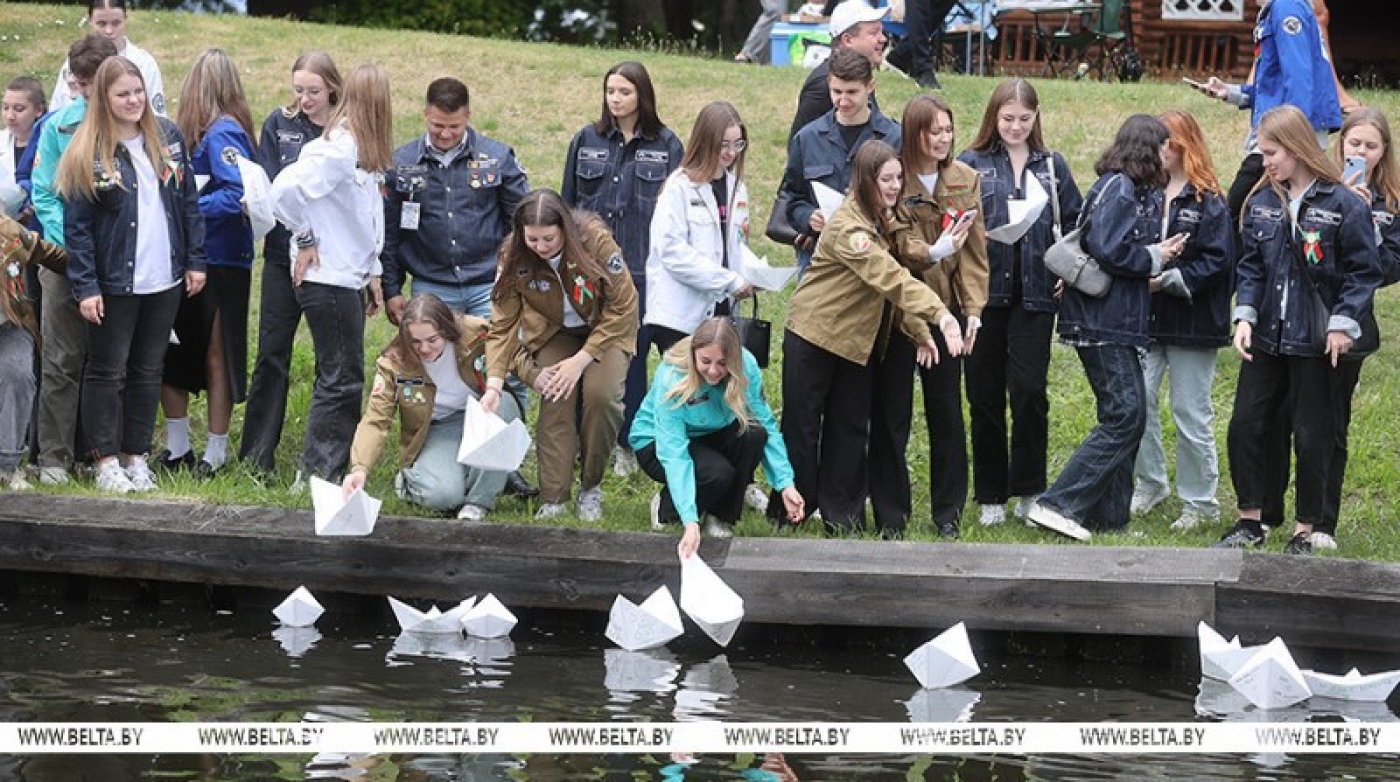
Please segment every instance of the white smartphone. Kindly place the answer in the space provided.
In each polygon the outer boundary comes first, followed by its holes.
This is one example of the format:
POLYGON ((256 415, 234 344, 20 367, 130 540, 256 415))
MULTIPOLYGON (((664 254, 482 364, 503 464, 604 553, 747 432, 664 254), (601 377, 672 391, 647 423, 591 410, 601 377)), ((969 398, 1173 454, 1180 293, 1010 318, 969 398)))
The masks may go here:
POLYGON ((957 224, 971 224, 978 213, 978 211, 974 209, 965 211, 958 219, 957 224))
POLYGON ((1366 186, 1366 162, 1364 157, 1358 156, 1346 156, 1343 174, 1343 183, 1349 186, 1357 185, 1366 186), (1359 173, 1359 177, 1355 181, 1351 178, 1359 173))
POLYGON ((1206 88, 1206 84, 1194 80, 1188 77, 1182 77, 1182 81, 1186 84, 1198 90, 1204 91, 1206 88))

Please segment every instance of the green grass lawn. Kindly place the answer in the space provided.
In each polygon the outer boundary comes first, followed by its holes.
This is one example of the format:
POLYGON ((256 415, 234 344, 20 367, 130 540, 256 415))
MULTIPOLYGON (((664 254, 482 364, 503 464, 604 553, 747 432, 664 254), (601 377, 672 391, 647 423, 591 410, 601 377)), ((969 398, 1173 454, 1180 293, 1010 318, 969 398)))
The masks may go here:
MULTIPOLYGON (((755 250, 779 265, 792 263, 790 249, 768 243, 761 231, 784 164, 787 132, 804 72, 794 68, 762 68, 654 51, 578 48, 407 32, 333 27, 264 19, 142 11, 131 14, 128 36, 156 57, 162 68, 172 115, 188 64, 207 46, 223 47, 238 62, 257 121, 290 98, 290 64, 300 52, 313 47, 330 52, 344 73, 362 60, 382 63, 393 79, 396 139, 402 144, 421 132, 422 95, 431 79, 447 75, 462 78, 472 90, 473 123, 481 132, 513 145, 536 186, 558 187, 568 142, 578 128, 599 116, 602 74, 617 61, 634 58, 645 62, 656 84, 662 117, 685 139, 697 110, 710 100, 725 99, 737 106, 749 129, 748 173, 755 250)), ((1240 160, 1248 115, 1207 99, 1176 82, 1129 84, 1038 80, 1047 143, 1068 157, 1082 188, 1093 182, 1092 163, 1128 114, 1182 108, 1194 112, 1205 129, 1217 167, 1227 185, 1240 160)), ((1368 362, 1356 397, 1350 461, 1341 522, 1342 556, 1400 560, 1400 537, 1393 528, 1400 432, 1396 348, 1387 345, 1368 362)), ((294 361, 289 420, 279 453, 277 475, 265 483, 233 465, 208 483, 184 477, 166 482, 161 496, 209 502, 309 506, 309 498, 290 498, 287 489, 301 442, 314 373, 310 340, 303 332, 294 361)), ((0 5, 0 72, 5 77, 32 74, 51 86, 68 45, 80 32, 81 6, 0 5)), ((1094 402, 1074 352, 1057 344, 1051 366, 1051 474, 1052 478, 1094 423, 1094 402)), ((1136 535, 1098 535, 1098 544, 1203 546, 1216 538, 1220 528, 1177 534, 1166 529, 1180 507, 1174 499, 1131 526, 1136 535)), ((639 474, 626 481, 607 475, 604 528, 644 530, 653 483, 639 474)), ((959 150, 973 137, 996 77, 939 76, 957 116, 959 150)), ((1223 445, 1239 360, 1229 351, 1221 351, 1214 395, 1223 474, 1219 497, 1227 519, 1233 502, 1223 445)), ((933 540, 927 514, 927 441, 918 401, 908 462, 915 482, 914 540, 933 540)), ((982 529, 972 506, 964 515, 963 540, 977 542, 1065 542, 1056 535, 1014 524, 982 529)), ((876 77, 881 108, 896 120, 918 87, 895 73, 876 77)), ((414 514, 416 510, 392 497, 392 448, 371 477, 371 492, 386 498, 385 513, 414 514)), ((1400 334, 1400 304, 1392 289, 1378 296, 1377 313, 1385 335, 1400 334)), ((1354 96, 1400 119, 1400 99, 1394 93, 1359 90, 1354 96)), ((394 332, 382 317, 373 321, 366 338, 368 363, 394 332)), ((531 508, 505 499, 492 518, 532 524, 531 508)), ((774 339, 774 364, 765 375, 770 400, 780 401, 780 339, 774 339)), ((763 312, 780 330, 787 295, 763 298, 763 312)), ((738 527, 741 535, 772 535, 769 524, 752 514, 738 527)), ((255 341, 257 297, 255 290, 249 333, 255 341)), ((819 535, 813 524, 790 535, 819 535)), ((243 410, 235 412, 235 448, 243 410)), ((1174 448, 1167 414, 1167 449, 1174 448)))

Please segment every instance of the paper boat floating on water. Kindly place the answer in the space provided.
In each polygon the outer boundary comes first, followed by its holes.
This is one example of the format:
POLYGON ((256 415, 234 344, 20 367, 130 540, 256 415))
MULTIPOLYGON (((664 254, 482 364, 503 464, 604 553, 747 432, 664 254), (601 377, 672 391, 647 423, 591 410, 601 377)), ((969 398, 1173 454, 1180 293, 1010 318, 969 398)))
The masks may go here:
POLYGON ((1354 667, 1345 675, 1333 675, 1310 670, 1303 670, 1302 675, 1314 696, 1340 700, 1364 702, 1385 702, 1400 680, 1400 670, 1390 671, 1367 675, 1362 674, 1354 667))
POLYGON ((488 594, 462 617, 460 624, 470 636, 481 638, 500 638, 508 635, 519 620, 493 595, 488 594))
POLYGON ((732 638, 744 615, 743 599, 735 592, 696 554, 682 560, 682 570, 680 606, 701 629, 721 646, 726 646, 732 638))
POLYGON ((622 595, 617 596, 611 609, 605 636, 624 649, 634 651, 660 647, 682 634, 684 630, 678 607, 668 588, 663 585, 639 605, 633 603, 622 595))
POLYGON ((455 633, 460 634, 462 618, 473 608, 475 598, 469 598, 446 612, 442 612, 434 605, 427 611, 421 611, 392 597, 388 597, 389 603, 402 630, 406 632, 430 634, 446 634, 455 633))
POLYGON ((1204 677, 1226 682, 1255 654, 1265 647, 1260 646, 1242 647, 1237 636, 1227 641, 1203 621, 1198 624, 1201 672, 1204 677))
POLYGON ((343 498, 342 487, 313 476, 309 479, 315 519, 315 534, 325 536, 364 536, 372 533, 382 504, 380 500, 371 497, 362 489, 355 492, 348 498, 343 498))
POLYGON ((272 635, 289 657, 296 658, 304 656, 322 638, 322 634, 314 627, 300 627, 283 625, 274 630, 272 635))
POLYGON ((304 586, 300 586, 272 611, 282 625, 289 627, 307 627, 313 625, 324 612, 324 608, 310 592, 304 586))
POLYGON ((904 659, 904 663, 926 689, 950 687, 967 680, 980 673, 980 667, 972 650, 964 622, 959 622, 930 641, 916 649, 904 659))
POLYGON ((1275 709, 1287 707, 1311 697, 1312 692, 1283 641, 1277 638, 1259 649, 1239 668, 1229 680, 1230 685, 1257 707, 1263 709, 1275 709))
POLYGON ((519 419, 507 423, 497 415, 487 412, 476 399, 468 398, 457 462, 480 470, 506 472, 518 469, 528 450, 531 440, 524 422, 519 419))

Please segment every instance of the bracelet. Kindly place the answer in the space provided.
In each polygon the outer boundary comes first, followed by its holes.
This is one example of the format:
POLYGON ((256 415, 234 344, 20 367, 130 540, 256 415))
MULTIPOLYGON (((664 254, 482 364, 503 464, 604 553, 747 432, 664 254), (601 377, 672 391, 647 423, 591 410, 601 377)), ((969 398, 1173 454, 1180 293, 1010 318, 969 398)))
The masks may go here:
POLYGON ((317 247, 320 241, 313 230, 307 230, 307 231, 297 234, 295 238, 295 243, 299 249, 305 249, 317 247))

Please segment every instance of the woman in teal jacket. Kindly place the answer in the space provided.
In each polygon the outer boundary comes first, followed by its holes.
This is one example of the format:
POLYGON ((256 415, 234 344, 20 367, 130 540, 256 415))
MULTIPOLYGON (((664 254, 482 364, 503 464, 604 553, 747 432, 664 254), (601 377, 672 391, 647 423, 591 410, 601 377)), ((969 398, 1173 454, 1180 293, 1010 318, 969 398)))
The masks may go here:
POLYGON ((728 318, 710 318, 668 351, 634 421, 629 440, 642 470, 664 486, 651 503, 651 518, 654 531, 666 523, 684 522, 685 531, 678 548, 682 557, 694 555, 700 540, 699 518, 705 514, 706 534, 727 538, 743 507, 743 495, 760 461, 772 486, 780 492, 788 517, 795 521, 803 518, 804 501, 796 489, 785 446, 771 410, 762 393, 762 374, 753 355, 743 349, 738 335, 728 318))

